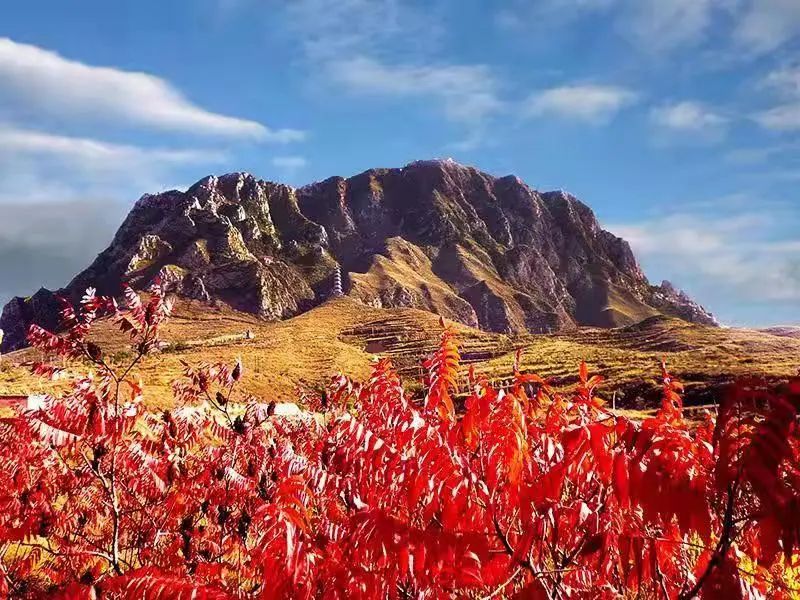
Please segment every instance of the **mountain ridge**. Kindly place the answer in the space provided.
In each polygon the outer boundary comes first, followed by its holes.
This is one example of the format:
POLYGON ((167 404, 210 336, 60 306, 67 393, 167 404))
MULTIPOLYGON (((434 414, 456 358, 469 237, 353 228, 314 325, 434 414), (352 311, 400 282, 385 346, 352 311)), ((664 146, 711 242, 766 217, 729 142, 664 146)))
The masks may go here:
POLYGON ((344 281, 344 293, 373 307, 417 307, 483 330, 499 332, 546 332, 586 325, 604 327, 627 325, 661 313, 706 325, 716 325, 712 315, 670 284, 650 285, 626 241, 601 228, 591 208, 567 192, 537 192, 513 175, 498 178, 447 159, 418 161, 401 168, 371 169, 349 178, 333 177, 298 188, 260 180, 245 172, 203 178, 183 193, 176 190, 140 197, 106 249, 61 291, 41 290, 29 298, 13 298, 3 309, 0 326, 5 331, 2 352, 24 347, 26 330, 31 323, 57 327, 57 293, 77 300, 87 287, 96 287, 100 293, 117 295, 123 281, 143 289, 157 278, 179 296, 227 305, 269 320, 284 319, 314 307, 332 294, 337 276, 344 281))

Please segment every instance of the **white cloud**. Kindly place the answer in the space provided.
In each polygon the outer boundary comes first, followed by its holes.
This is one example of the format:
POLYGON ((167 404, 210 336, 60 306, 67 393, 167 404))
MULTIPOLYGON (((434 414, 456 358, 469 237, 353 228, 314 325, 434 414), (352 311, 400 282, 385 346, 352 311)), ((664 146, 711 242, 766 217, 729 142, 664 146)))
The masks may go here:
POLYGON ((164 184, 177 182, 177 176, 187 176, 185 167, 218 163, 227 159, 226 154, 215 150, 193 150, 143 147, 105 142, 93 139, 58 135, 0 125, 0 212, 4 219, 0 234, 0 304, 14 294, 29 295, 41 286, 60 286, 66 284, 72 276, 85 267, 108 242, 129 209, 131 201, 146 191, 152 192, 177 187, 164 184))
POLYGON ((726 216, 719 217, 719 212, 684 212, 636 223, 612 225, 608 228, 630 242, 635 252, 647 262, 659 265, 662 272, 687 282, 694 281, 694 287, 721 297, 730 296, 752 301, 776 301, 780 302, 800 300, 800 278, 792 275, 800 239, 779 239, 777 233, 781 218, 777 215, 749 212, 732 213, 729 209, 726 216))
POLYGON ((181 164, 203 164, 223 162, 227 159, 224 153, 213 150, 195 150, 151 149, 130 145, 110 143, 88 138, 64 136, 29 130, 0 126, 0 155, 7 158, 25 156, 36 158, 50 157, 83 170, 108 170, 131 169, 138 165, 181 164))
POLYGON ((306 167, 308 164, 308 160, 301 156, 277 156, 272 159, 273 166, 286 169, 298 169, 306 167))
POLYGON ((765 128, 773 131, 788 132, 800 130, 800 66, 794 65, 783 67, 769 73, 762 81, 760 87, 774 92, 780 97, 782 103, 768 109, 756 113, 753 117, 755 121, 765 128))
POLYGON ((440 103, 446 116, 453 121, 470 122, 479 121, 501 109, 503 104, 496 95, 496 84, 490 70, 483 65, 390 65, 365 56, 331 62, 328 66, 328 71, 333 80, 347 87, 354 92, 406 98, 412 97, 433 99, 440 103))
POLYGON ((507 29, 529 33, 532 22, 542 27, 564 26, 582 18, 595 18, 608 15, 621 35, 629 40, 639 49, 658 56, 675 51, 683 51, 717 43, 727 56, 735 54, 738 59, 756 57, 773 51, 789 43, 800 34, 800 3, 796 0, 539 0, 532 2, 517 0, 511 8, 505 7, 496 14, 495 23, 507 29))
POLYGON ((150 74, 89 65, 65 58, 54 52, 0 37, 0 99, 5 99, 5 103, 26 111, 34 110, 42 115, 92 120, 120 121, 170 131, 181 131, 209 135, 252 139, 282 143, 302 140, 304 136, 303 132, 291 129, 272 130, 257 122, 211 112, 192 103, 166 81, 150 74))
POLYGON ((484 127, 475 127, 466 136, 448 143, 444 148, 457 152, 470 152, 482 147, 490 145, 496 145, 496 141, 487 132, 484 127))
POLYGON ((731 10, 740 0, 541 0, 533 3, 518 0, 512 9, 505 8, 496 15, 497 24, 505 28, 529 32, 531 23, 550 26, 566 25, 583 18, 595 18, 609 16, 617 31, 640 49, 653 53, 659 53, 695 45, 704 39, 713 24, 715 13, 721 9, 731 10))
POLYGON ((623 14, 620 19, 622 25, 637 41, 639 46, 651 50, 678 50, 719 40, 738 54, 751 57, 758 56, 776 50, 800 34, 800 3, 796 0, 621 0, 623 14))
POLYGON ((660 128, 668 132, 685 136, 690 136, 694 139, 700 138, 705 139, 718 139, 724 135, 725 129, 730 120, 718 112, 703 104, 695 101, 682 101, 662 105, 651 109, 651 120, 660 128))
POLYGON ((766 89, 775 91, 782 96, 800 98, 800 65, 792 65, 783 67, 770 72, 763 80, 761 86, 766 89))
POLYGON ((526 116, 535 117, 551 115, 564 118, 599 124, 607 122, 617 114, 622 109, 635 103, 639 96, 634 92, 625 88, 606 85, 577 84, 552 88, 532 94, 524 103, 523 110, 526 116))
POLYGON ((446 119, 467 128, 466 137, 471 148, 479 144, 481 124, 502 109, 505 103, 500 99, 497 79, 488 66, 479 64, 454 64, 450 61, 438 59, 445 30, 441 2, 433 1, 420 5, 402 0, 293 0, 286 4, 284 10, 293 43, 299 42, 312 72, 334 86, 338 94, 343 86, 346 92, 356 95, 426 101, 430 107, 443 113, 446 119))
POLYGON ((197 169, 196 165, 218 165, 229 159, 225 153, 214 150, 195 150, 160 148, 145 148, 131 145, 110 143, 89 138, 70 137, 4 126, 0 126, 0 203, 4 206, 10 203, 74 202, 87 197, 129 200, 146 191, 164 190, 166 184, 175 182, 177 177, 185 177, 187 168, 197 169))
POLYGON ((746 4, 734 32, 734 38, 739 45, 754 54, 761 54, 775 50, 791 40, 800 34, 800 3, 796 0, 749 0, 746 4))
POLYGON ((308 161, 305 157, 299 156, 276 156, 271 159, 271 164, 282 173, 283 176, 288 178, 292 177, 309 165, 308 161))
POLYGON ((107 197, 100 198, 82 197, 63 202, 65 190, 49 188, 43 198, 15 197, 2 204, 4 224, 0 232, 0 306, 14 295, 28 296, 43 286, 53 289, 67 284, 73 276, 90 264, 91 260, 107 245, 130 207, 128 203, 117 202, 107 197))
POLYGON ((54 287, 66 284, 72 276, 89 264, 93 258, 109 241, 130 207, 130 202, 144 191, 164 189, 160 182, 173 178, 173 170, 183 165, 218 161, 224 156, 215 152, 171 150, 147 150, 139 147, 105 143, 96 140, 53 135, 0 127, 0 211, 4 219, 0 234, 0 304, 13 295, 29 295, 41 286, 54 287))
POLYGON ((387 46, 395 42, 402 46, 402 54, 407 57, 436 45, 442 33, 435 15, 436 9, 432 2, 427 3, 424 10, 418 10, 408 2, 401 0, 292 0, 284 5, 285 14, 288 27, 293 33, 292 42, 301 44, 309 60, 317 64, 364 54, 372 55, 386 50, 387 46))
POLYGON ((794 102, 775 107, 758 113, 754 117, 757 122, 762 126, 767 129, 780 132, 788 132, 800 130, 800 102, 794 102))
POLYGON ((690 49, 707 44, 718 39, 724 44, 730 44, 732 35, 731 27, 742 18, 742 12, 747 3, 757 3, 761 0, 620 0, 621 12, 617 21, 620 30, 642 49, 657 54, 690 49))
POLYGON ((718 0, 637 0, 629 4, 630 8, 622 18, 622 27, 632 36, 639 46, 654 51, 670 50, 689 44, 693 44, 701 39, 711 24, 713 11, 718 0))

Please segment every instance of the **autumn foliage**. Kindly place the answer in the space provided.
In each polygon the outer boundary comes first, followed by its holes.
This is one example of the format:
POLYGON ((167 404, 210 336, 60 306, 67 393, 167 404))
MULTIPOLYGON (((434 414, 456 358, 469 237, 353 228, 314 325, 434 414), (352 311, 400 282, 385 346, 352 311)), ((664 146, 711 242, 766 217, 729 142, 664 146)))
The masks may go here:
MULTIPOLYGON (((728 598, 793 598, 800 532, 799 380, 773 391, 754 380, 742 382, 721 399, 718 413, 699 423, 683 419, 680 384, 663 368, 663 404, 656 416, 637 422, 612 414, 594 392, 602 380, 581 364, 575 393, 560 396, 540 377, 515 369, 512 383, 500 390, 477 372, 461 373, 454 332, 445 329, 440 347, 426 362, 425 394, 413 398, 388 360, 376 362, 370 380, 360 383, 339 375, 319 397, 308 397, 301 417, 280 417, 271 403, 241 393, 242 365, 186 365, 185 378, 175 383, 176 407, 159 414, 144 411, 135 365, 160 350, 159 327, 169 315, 169 303, 157 289, 145 300, 128 288, 120 305, 89 291, 78 309, 63 303, 64 330, 59 336, 33 326, 29 341, 47 354, 85 361, 87 375, 73 380, 70 392, 0 422, 0 594, 13 597, 108 598, 728 598), (90 338, 92 322, 99 318, 115 319, 134 350, 128 364, 117 364, 90 338), (468 379, 467 398, 457 395, 458 384, 468 379)), ((64 376, 55 366, 36 365, 42 377, 64 376)))

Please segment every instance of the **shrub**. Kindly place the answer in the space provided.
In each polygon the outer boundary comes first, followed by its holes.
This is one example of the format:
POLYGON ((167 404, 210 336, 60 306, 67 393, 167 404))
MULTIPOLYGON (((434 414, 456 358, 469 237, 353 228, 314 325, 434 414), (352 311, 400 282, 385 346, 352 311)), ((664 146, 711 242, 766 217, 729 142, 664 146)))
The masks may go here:
MULTIPOLYGON (((306 399, 310 412, 294 419, 275 416, 274 406, 241 393, 242 365, 186 365, 185 377, 175 384, 176 407, 157 415, 142 410, 141 387, 132 376, 139 361, 159 348, 158 328, 169 315, 169 305, 157 288, 146 304, 128 288, 123 306, 88 291, 79 310, 63 304, 64 331, 60 336, 32 326, 30 343, 52 355, 89 359, 98 373, 76 379, 70 392, 0 423, 0 539, 3 593, 16 597, 107 598, 313 598, 577 597, 702 598, 790 597, 800 525, 797 413, 800 406, 800 380, 775 393, 754 380, 740 382, 701 426, 683 420, 679 384, 663 369, 663 404, 656 416, 637 423, 609 412, 593 393, 601 380, 581 364, 575 392, 567 397, 553 392, 542 378, 516 369, 509 389, 495 389, 484 377, 469 370, 470 394, 460 415, 452 404, 460 357, 452 331, 445 329, 440 347, 425 363, 424 397, 411 397, 388 360, 378 361, 366 383, 338 376, 320 396, 306 399), (115 318, 134 348, 127 365, 113 367, 87 335, 95 318, 115 318)), ((58 368, 39 363, 34 369, 43 376, 56 375, 58 368)))

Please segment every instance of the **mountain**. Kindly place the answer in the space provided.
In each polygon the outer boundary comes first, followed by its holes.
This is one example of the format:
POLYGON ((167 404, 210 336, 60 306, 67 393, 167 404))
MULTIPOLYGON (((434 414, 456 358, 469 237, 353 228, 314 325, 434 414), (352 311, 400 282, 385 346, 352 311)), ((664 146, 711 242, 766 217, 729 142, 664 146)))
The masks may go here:
POLYGON ((582 325, 609 327, 629 325, 660 314, 702 324, 716 325, 712 315, 670 284, 650 285, 626 242, 601 228, 591 209, 567 192, 536 192, 515 176, 497 178, 449 160, 418 161, 398 169, 372 169, 350 178, 334 177, 297 189, 238 173, 202 179, 185 192, 175 191, 143 196, 135 205, 107 248, 63 289, 53 292, 43 289, 29 298, 13 298, 3 309, 0 326, 5 331, 2 352, 25 346, 25 333, 31 322, 54 328, 57 324, 57 293, 77 300, 87 287, 96 287, 100 293, 116 295, 124 281, 143 289, 158 277, 179 296, 223 305, 270 320, 284 319, 312 308, 338 292, 339 279, 345 294, 373 307, 407 307, 423 309, 486 331, 506 333, 563 331, 582 325))

